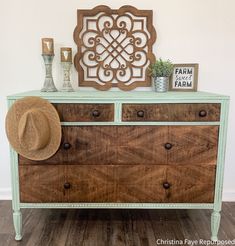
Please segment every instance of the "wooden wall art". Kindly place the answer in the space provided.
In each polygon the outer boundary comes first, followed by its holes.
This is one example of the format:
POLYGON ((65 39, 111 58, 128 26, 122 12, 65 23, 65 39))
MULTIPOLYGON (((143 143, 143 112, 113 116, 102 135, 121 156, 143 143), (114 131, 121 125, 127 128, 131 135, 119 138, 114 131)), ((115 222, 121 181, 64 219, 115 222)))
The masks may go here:
POLYGON ((156 39, 156 32, 152 22, 152 10, 139 10, 131 6, 124 6, 118 9, 111 9, 107 6, 101 5, 89 10, 77 10, 77 25, 74 31, 74 39, 78 47, 78 51, 74 59, 75 66, 78 72, 79 86, 90 86, 100 90, 107 90, 113 87, 117 87, 123 90, 131 90, 140 86, 151 86, 151 79, 148 75, 147 69, 150 63, 155 61, 155 57, 152 51, 152 47, 156 39))

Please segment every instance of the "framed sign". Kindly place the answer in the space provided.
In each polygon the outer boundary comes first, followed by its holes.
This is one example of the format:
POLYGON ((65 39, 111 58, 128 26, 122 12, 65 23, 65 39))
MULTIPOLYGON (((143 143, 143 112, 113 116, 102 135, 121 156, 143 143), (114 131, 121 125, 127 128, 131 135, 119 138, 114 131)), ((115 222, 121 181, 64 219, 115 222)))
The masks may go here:
POLYGON ((173 72, 170 79, 169 90, 172 91, 197 91, 198 77, 198 69, 199 65, 197 64, 174 64, 174 67, 173 72))

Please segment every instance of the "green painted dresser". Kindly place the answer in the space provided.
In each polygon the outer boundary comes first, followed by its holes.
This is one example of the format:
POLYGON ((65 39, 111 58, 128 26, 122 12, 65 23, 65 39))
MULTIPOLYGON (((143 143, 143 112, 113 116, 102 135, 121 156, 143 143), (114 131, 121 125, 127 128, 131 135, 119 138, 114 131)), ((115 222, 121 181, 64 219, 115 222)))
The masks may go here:
POLYGON ((38 96, 48 100, 54 105, 60 117, 62 128, 61 146, 54 156, 44 161, 31 161, 19 155, 11 148, 11 162, 13 213, 13 217, 16 234, 16 240, 22 240, 22 223, 21 208, 100 208, 179 209, 212 209, 211 224, 211 240, 216 240, 220 222, 226 138, 229 97, 221 95, 203 92, 171 92, 159 94, 152 92, 122 92, 118 91, 106 92, 91 91, 43 93, 35 91, 8 96, 8 103, 9 107, 18 99, 27 96, 38 96))

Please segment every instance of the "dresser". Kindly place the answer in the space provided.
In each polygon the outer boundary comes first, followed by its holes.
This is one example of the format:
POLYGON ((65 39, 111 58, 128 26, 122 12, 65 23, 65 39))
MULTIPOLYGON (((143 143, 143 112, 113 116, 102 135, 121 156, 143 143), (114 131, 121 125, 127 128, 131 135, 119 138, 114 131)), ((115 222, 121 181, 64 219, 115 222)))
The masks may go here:
POLYGON ((28 96, 38 96, 48 100, 54 105, 60 117, 62 128, 62 136, 60 148, 55 155, 45 161, 33 161, 20 156, 11 148, 11 161, 13 218, 17 241, 22 239, 22 223, 21 208, 85 208, 168 209, 211 209, 211 239, 215 241, 219 230, 223 179, 229 97, 221 95, 203 92, 169 92, 165 93, 143 92, 121 92, 117 91, 105 92, 91 91, 42 93, 37 90, 24 93, 8 96, 8 103, 9 107, 18 99, 28 96))

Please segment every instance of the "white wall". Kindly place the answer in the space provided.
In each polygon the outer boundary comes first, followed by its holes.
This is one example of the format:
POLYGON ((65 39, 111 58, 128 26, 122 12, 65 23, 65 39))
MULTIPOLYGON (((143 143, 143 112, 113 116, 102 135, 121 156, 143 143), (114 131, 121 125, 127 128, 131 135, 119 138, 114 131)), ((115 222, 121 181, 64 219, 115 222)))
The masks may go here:
MULTIPOLYGON (((41 88, 44 80, 44 68, 41 56, 41 37, 54 37, 56 56, 54 66, 54 77, 56 84, 60 84, 61 75, 59 63, 59 49, 60 45, 71 46, 76 50, 73 40, 73 31, 76 24, 76 8, 91 8, 100 4, 105 4, 115 8, 128 4, 144 9, 154 9, 154 22, 158 35, 155 50, 157 57, 168 58, 177 63, 199 63, 199 90, 215 92, 230 95, 231 99, 226 163, 224 187, 224 200, 235 200, 235 167, 234 163, 235 157, 235 126, 235 100, 234 82, 235 34, 235 0, 229 0, 117 0, 110 1, 90 0, 59 0, 0 0, 0 87, 0 137, 1 141, 0 154, 0 199, 9 198, 10 194, 10 169, 8 145, 4 129, 4 119, 7 111, 6 102, 6 96, 13 93, 41 88)), ((77 75, 74 70, 74 81, 77 75)), ((78 87, 75 81, 74 86, 78 87)))

